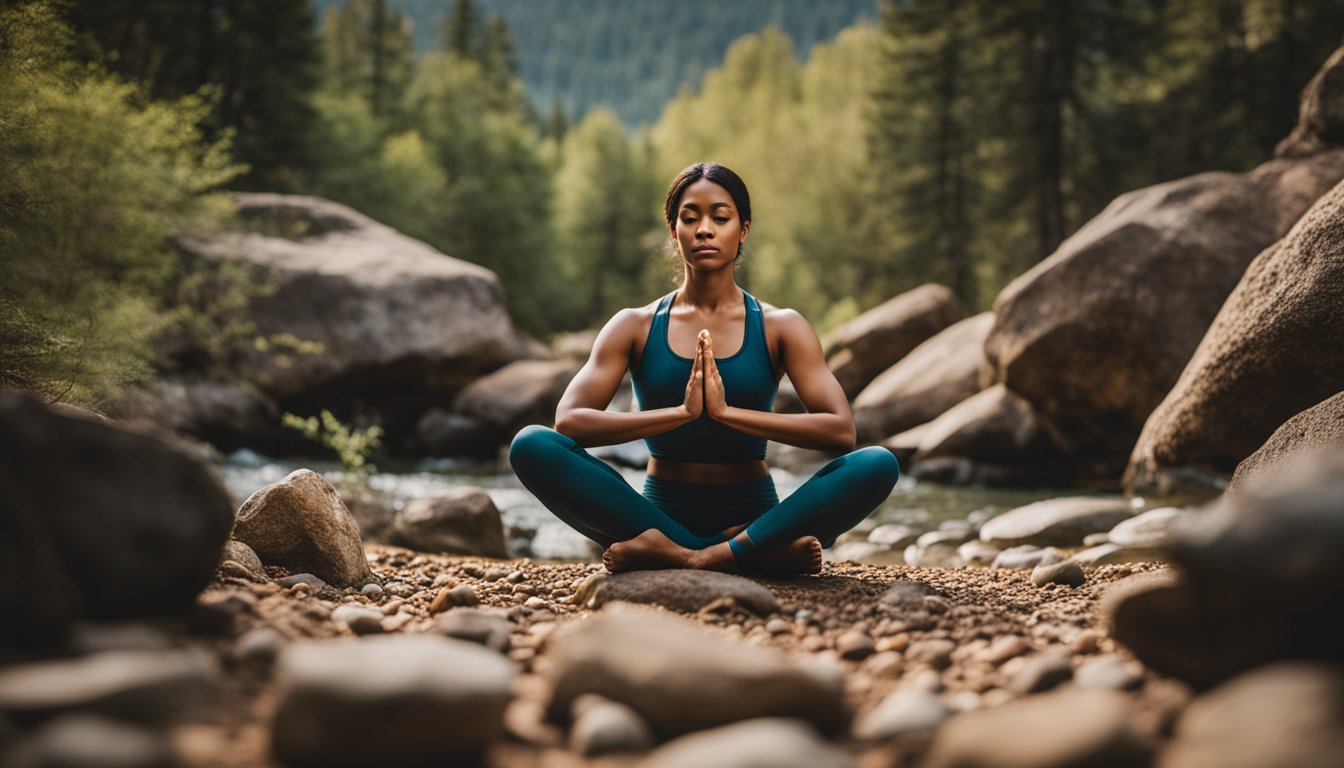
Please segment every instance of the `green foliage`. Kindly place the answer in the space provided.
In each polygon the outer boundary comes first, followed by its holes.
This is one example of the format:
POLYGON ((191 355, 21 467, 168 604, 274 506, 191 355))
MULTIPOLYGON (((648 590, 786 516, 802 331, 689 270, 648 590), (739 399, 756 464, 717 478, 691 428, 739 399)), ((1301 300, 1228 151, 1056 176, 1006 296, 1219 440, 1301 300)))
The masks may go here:
POLYGON ((282 422, 285 427, 298 430, 308 439, 318 443, 334 451, 341 462, 344 472, 343 479, 357 487, 365 486, 369 477, 376 472, 376 466, 369 461, 369 457, 380 447, 383 431, 380 426, 374 425, 362 430, 355 429, 341 422, 329 410, 322 410, 319 416, 301 417, 291 413, 282 414, 282 422))
POLYGON ((163 302, 178 265, 168 238, 187 229, 207 229, 220 221, 228 207, 223 199, 206 193, 238 175, 223 139, 206 141, 197 126, 210 114, 211 102, 203 96, 189 96, 170 102, 149 101, 137 86, 120 82, 95 68, 76 65, 69 48, 73 37, 51 3, 23 1, 0 8, 0 244, 0 358, 5 360, 2 384, 33 390, 47 397, 98 406, 151 374, 151 339, 175 321, 163 302))

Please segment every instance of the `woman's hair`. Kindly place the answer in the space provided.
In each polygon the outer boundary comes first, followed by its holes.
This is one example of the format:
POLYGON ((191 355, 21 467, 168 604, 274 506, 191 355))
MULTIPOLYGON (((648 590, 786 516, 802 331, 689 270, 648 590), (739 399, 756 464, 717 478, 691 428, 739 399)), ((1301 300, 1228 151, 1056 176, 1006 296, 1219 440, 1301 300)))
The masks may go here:
POLYGON ((691 165, 680 172, 670 185, 665 202, 665 218, 668 225, 672 226, 676 219, 681 198, 688 187, 701 179, 706 179, 722 187, 730 194, 741 221, 748 224, 751 220, 750 198, 746 185, 734 171, 720 164, 708 162, 691 165))

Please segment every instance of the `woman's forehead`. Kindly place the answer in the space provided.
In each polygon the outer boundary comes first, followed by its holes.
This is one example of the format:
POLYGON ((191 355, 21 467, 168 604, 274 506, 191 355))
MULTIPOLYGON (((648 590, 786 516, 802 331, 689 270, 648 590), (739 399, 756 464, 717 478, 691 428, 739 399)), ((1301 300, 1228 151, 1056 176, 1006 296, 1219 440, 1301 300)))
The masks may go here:
POLYGON ((681 198, 680 207, 694 207, 698 208, 704 205, 711 207, 727 206, 731 208, 733 204, 731 195, 725 188, 714 182, 707 179, 700 179, 687 187, 681 198))

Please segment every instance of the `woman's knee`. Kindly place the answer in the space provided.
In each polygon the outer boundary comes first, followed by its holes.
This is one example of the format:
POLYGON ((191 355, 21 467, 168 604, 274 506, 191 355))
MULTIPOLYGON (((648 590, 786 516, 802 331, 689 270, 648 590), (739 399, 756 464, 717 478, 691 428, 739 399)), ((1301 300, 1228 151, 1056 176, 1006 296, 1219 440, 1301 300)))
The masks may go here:
POLYGON ((543 459, 557 449, 564 449, 564 442, 570 440, 553 429, 539 425, 530 425, 522 428, 512 440, 509 451, 510 465, 516 470, 521 466, 526 466, 538 459, 543 459))
POLYGON ((889 450, 880 446, 869 446, 857 450, 850 455, 851 462, 857 463, 866 477, 871 477, 874 484, 883 485, 888 493, 894 487, 900 476, 900 469, 899 462, 889 450))

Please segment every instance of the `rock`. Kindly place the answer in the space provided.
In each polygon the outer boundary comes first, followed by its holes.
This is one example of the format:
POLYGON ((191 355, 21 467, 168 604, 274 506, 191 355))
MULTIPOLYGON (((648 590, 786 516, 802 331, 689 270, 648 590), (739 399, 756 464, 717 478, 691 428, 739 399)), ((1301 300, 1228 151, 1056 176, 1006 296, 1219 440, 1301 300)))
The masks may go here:
POLYGON ((445 490, 432 497, 412 500, 395 515, 390 542, 399 546, 426 552, 441 552, 502 558, 508 556, 500 513, 488 494, 482 489, 464 486, 445 490))
POLYGON ((1281 240, 1257 255, 1227 299, 1177 381, 1148 419, 1132 452, 1124 480, 1127 491, 1143 495, 1168 495, 1185 491, 1184 477, 1212 477, 1206 485, 1217 486, 1291 417, 1339 393, 1344 376, 1344 348, 1335 342, 1344 332, 1344 184, 1340 184, 1319 199, 1281 240))
POLYGON ((1344 603, 1344 560, 1338 556, 1344 541, 1344 460, 1337 457, 1284 470, 1274 483, 1231 496, 1194 517, 1173 548, 1173 559, 1180 567, 1180 580, 1111 588, 1101 607, 1111 622, 1113 636, 1152 669, 1181 678, 1198 687, 1208 687, 1255 666, 1278 659, 1294 658, 1344 661, 1344 647, 1338 643, 1333 613, 1321 607, 1344 603), (1254 619, 1248 621, 1247 606, 1254 606, 1254 619))
POLYGON ((1049 584, 1058 584, 1076 587, 1080 586, 1086 581, 1086 577, 1079 564, 1071 559, 1059 563, 1048 565, 1039 565, 1034 568, 1031 575, 1031 582, 1037 586, 1043 586, 1049 584))
POLYGON ((935 669, 943 669, 951 665, 951 656, 956 647, 952 641, 944 639, 923 639, 911 643, 904 656, 908 661, 925 664, 935 669))
MULTIPOLYGON (((258 274, 274 289, 253 297, 246 312, 262 338, 283 337, 320 345, 320 353, 296 353, 291 346, 272 345, 251 355, 233 375, 281 402, 318 401, 336 413, 377 411, 390 445, 409 437, 420 414, 436 403, 447 402, 469 382, 508 363, 547 354, 513 328, 496 275, 481 267, 447 256, 337 203, 312 197, 236 192, 234 198, 245 231, 193 234, 174 239, 189 272, 198 264, 240 264, 258 274)), ((256 445, 246 434, 232 433, 231 442, 256 445)))
POLYGON ((184 612, 213 576, 231 524, 231 499, 212 469, 167 442, 84 417, 63 415, 25 396, 0 390, 0 536, 0 616, 0 643, 49 641, 71 620, 79 618, 116 619, 184 612))
POLYGON ((1152 509, 1120 522, 1108 533, 1108 541, 1122 546, 1138 548, 1165 548, 1173 542, 1182 522, 1189 521, 1191 514, 1190 510, 1172 507, 1162 507, 1152 509))
POLYGON ((1126 696, 1112 691, 1064 691, 1040 695, 956 716, 945 722, 935 738, 925 764, 930 768, 1060 768, 1075 766, 1102 768, 1137 768, 1150 764, 1154 748, 1131 724, 1132 713, 1126 696))
POLYGON ((1337 765, 1344 752, 1344 671, 1339 665, 1302 662, 1284 662, 1268 665, 1236 677, 1193 701, 1177 723, 1173 741, 1163 752, 1161 765, 1165 768, 1250 768, 1273 765, 1300 768, 1329 768, 1337 765))
POLYGON ((731 574, 689 569, 635 571, 604 576, 589 583, 576 594, 576 603, 597 608, 614 601, 659 605, 682 613, 695 613, 714 602, 728 597, 743 608, 761 616, 779 612, 778 601, 768 589, 749 579, 731 574))
POLYGON ((586 757, 590 757, 615 752, 642 752, 651 749, 657 741, 648 725, 634 710, 622 704, 604 698, 595 694, 585 694, 574 701, 574 722, 570 736, 570 745, 572 750, 586 757))
POLYGON ((469 457, 483 459, 492 458, 498 451, 499 440, 498 427, 478 418, 437 408, 432 408, 421 415, 414 428, 415 442, 421 452, 429 456, 446 457, 469 457))
POLYGON ((332 486, 321 476, 310 470, 299 468, 281 481, 257 490, 239 509, 232 536, 249 545, 265 562, 282 566, 293 572, 309 572, 330 583, 341 587, 360 586, 373 580, 356 523, 332 486))
POLYGON ((924 608, 929 598, 939 597, 939 593, 932 587, 926 583, 912 580, 897 580, 891 584, 879 599, 881 604, 894 608, 915 610, 924 608))
POLYGON ((375 582, 371 582, 366 584, 360 589, 360 593, 365 596, 375 599, 379 597, 383 594, 383 587, 379 584, 375 582))
POLYGON ((481 752, 502 734, 504 710, 509 700, 513 671, 511 662, 475 644, 429 635, 389 635, 349 641, 299 642, 286 649, 277 666, 278 707, 271 725, 271 748, 277 760, 295 764, 456 764, 481 752))
POLYGON ((849 631, 840 635, 836 641, 836 650, 842 659, 854 661, 860 661, 871 655, 875 649, 872 638, 865 632, 849 631))
POLYGON ((1131 547, 1108 543, 1081 550, 1071 555, 1069 559, 1080 565, 1094 566, 1125 563, 1148 562, 1170 562, 1170 553, 1164 548, 1131 547))
POLYGON ((235 645, 234 654, 236 658, 245 663, 251 663, 269 667, 277 658, 283 646, 283 638, 277 631, 269 627, 259 627, 249 631, 240 637, 235 645))
POLYGON ((1051 690, 1072 678, 1071 657, 1067 651, 1051 650, 1029 657, 1022 658, 1022 664, 1012 678, 1008 687, 1018 694, 1031 694, 1051 690))
POLYGON ((969 565, 987 566, 996 561, 1002 551, 998 548, 977 539, 965 543, 958 547, 957 556, 965 563, 969 565))
POLYGON ((512 625, 502 614, 482 609, 459 609, 447 612, 437 618, 434 625, 434 630, 446 636, 483 645, 491 650, 501 654, 507 654, 510 649, 512 625))
POLYGON ((1344 83, 1340 82, 1344 74, 1344 51, 1337 49, 1307 85, 1301 96, 1298 122, 1291 134, 1276 147, 1275 157, 1309 157, 1340 143, 1341 130, 1344 126, 1344 112, 1341 108, 1341 101, 1344 97, 1344 83))
POLYGON ((906 525, 890 523, 878 526, 868 533, 867 540, 872 543, 894 548, 902 548, 914 542, 921 535, 918 530, 906 525))
POLYGON ((855 764, 844 752, 820 739, 807 723, 789 719, 763 718, 728 725, 682 737, 664 745, 637 764, 635 768, 684 768, 688 766, 711 766, 718 768, 852 768, 855 764))
POLYGON ((898 362, 880 373, 854 398, 853 410, 861 441, 871 441, 911 430, 936 418, 950 408, 982 390, 981 379, 986 366, 983 343, 994 321, 993 313, 986 312, 956 322, 925 341, 898 362))
POLYGON ((993 383, 1003 383, 1032 404, 1054 441, 1092 474, 1112 479, 1122 468, 1149 416, 1172 388, 1253 257, 1287 232, 1309 207, 1344 176, 1344 153, 1333 149, 1309 157, 1272 160, 1245 174, 1203 173, 1121 195, 1060 245, 1056 252, 1008 285, 995 301, 996 323, 984 344, 993 383))
POLYGON ((991 565, 992 568, 1022 569, 1033 569, 1041 564, 1050 565, 1061 561, 1065 558, 1060 552, 1052 547, 1043 548, 1033 545, 1018 545, 1003 550, 996 556, 991 565))
POLYGON ((841 673, 837 666, 801 665, 767 648, 730 644, 679 619, 645 610, 631 609, 598 615, 580 622, 549 640, 547 673, 552 683, 551 714, 558 719, 568 712, 573 700, 584 693, 597 693, 632 707, 663 737, 755 717, 794 717, 807 720, 826 733, 839 733, 847 721, 841 673))
POLYGON ((452 405, 452 412, 485 426, 496 446, 506 444, 518 430, 529 424, 542 423, 549 424, 554 421, 556 407, 567 386, 583 363, 571 360, 522 360, 511 363, 471 383, 458 394, 452 405))
POLYGON ((934 694, 922 691, 899 689, 881 701, 875 709, 859 720, 854 730, 854 738, 865 741, 883 741, 917 736, 930 737, 951 714, 951 710, 934 694))
MULTIPOLYGON (((959 459, 971 464, 969 468, 958 467, 952 479, 987 485, 1037 485, 1061 482, 1066 479, 1065 462, 1041 429, 1030 403, 998 384, 980 392, 953 406, 926 426, 912 461, 912 473, 918 477, 931 476, 930 466, 956 467, 949 459, 959 459)), ((946 477, 946 469, 937 472, 946 477)))
POLYGON ((313 591, 319 591, 328 587, 326 582, 311 573, 298 573, 287 577, 281 578, 276 580, 276 584, 283 587, 291 589, 298 584, 304 584, 313 591))
POLYGON ((1246 488, 1267 482, 1294 462, 1313 455, 1344 452, 1344 391, 1292 417, 1277 429, 1262 446, 1238 465, 1225 493, 1233 496, 1246 488))
POLYGON ((853 400, 875 376, 899 361, 920 344, 965 316, 965 311, 950 289, 937 284, 927 284, 901 294, 841 325, 828 335, 824 344, 827 363, 849 398, 853 400))
POLYGON ((440 613, 454 607, 463 606, 473 606, 479 604, 479 597, 472 587, 465 585, 460 585, 453 587, 446 587, 440 590, 432 602, 430 608, 430 613, 440 613))
POLYGON ((1024 544, 1076 546, 1090 533, 1109 530, 1133 514, 1129 505, 1126 501, 1087 497, 1064 497, 1037 502, 1013 509, 986 522, 980 532, 981 540, 1005 548, 1024 544))
POLYGON ((902 467, 908 468, 910 462, 918 448, 920 442, 930 426, 931 422, 924 423, 898 433, 881 441, 880 445, 888 450, 895 456, 902 467))
POLYGON ((250 547, 243 543, 231 538, 225 542, 219 565, 219 571, 225 575, 256 583, 265 583, 271 580, 265 572, 262 561, 250 547))
POLYGON ((0 671, 0 711, 22 719, 34 719, 77 710, 119 719, 155 724, 193 718, 215 701, 218 689, 216 668, 205 654, 187 651, 110 651, 71 660, 47 661, 8 666, 0 671))
POLYGON ((958 546, 943 542, 937 542, 927 545, 913 544, 904 549, 903 558, 907 565, 919 567, 931 567, 956 568, 964 565, 958 554, 958 546))
POLYGON ((332 611, 331 620, 348 628, 357 635, 377 634, 383 632, 383 614, 378 610, 351 604, 346 604, 338 607, 332 611))
POLYGON ((5 765, 14 768, 36 768, 50 766, 65 768, 173 768, 179 764, 167 735, 144 727, 86 714, 70 714, 41 725, 28 738, 11 750, 3 753, 5 765))
POLYGON ((589 449, 589 453, 608 462, 619 466, 637 469, 646 469, 650 457, 650 453, 644 440, 640 439, 611 446, 598 446, 589 449))
POLYGON ((1132 690, 1141 685, 1143 678, 1142 673, 1131 669, 1130 665, 1118 657, 1107 655, 1086 660, 1073 672, 1073 679, 1079 688, 1089 689, 1132 690))
POLYGON ((979 656, 980 660, 995 666, 1001 665, 1010 659, 1015 658, 1029 651, 1031 646, 1025 639, 1017 635, 1000 635, 979 656))
POLYGON ((109 651, 156 651, 169 649, 172 644, 170 637, 163 629, 146 622, 77 622, 71 625, 65 637, 66 647, 75 654, 83 656, 109 651))
POLYGON ((108 404, 106 411, 122 422, 150 423, 179 435, 187 435, 216 444, 295 445, 294 432, 281 426, 282 410, 274 398, 247 382, 213 380, 196 371, 177 374, 167 373, 145 387, 108 404))

